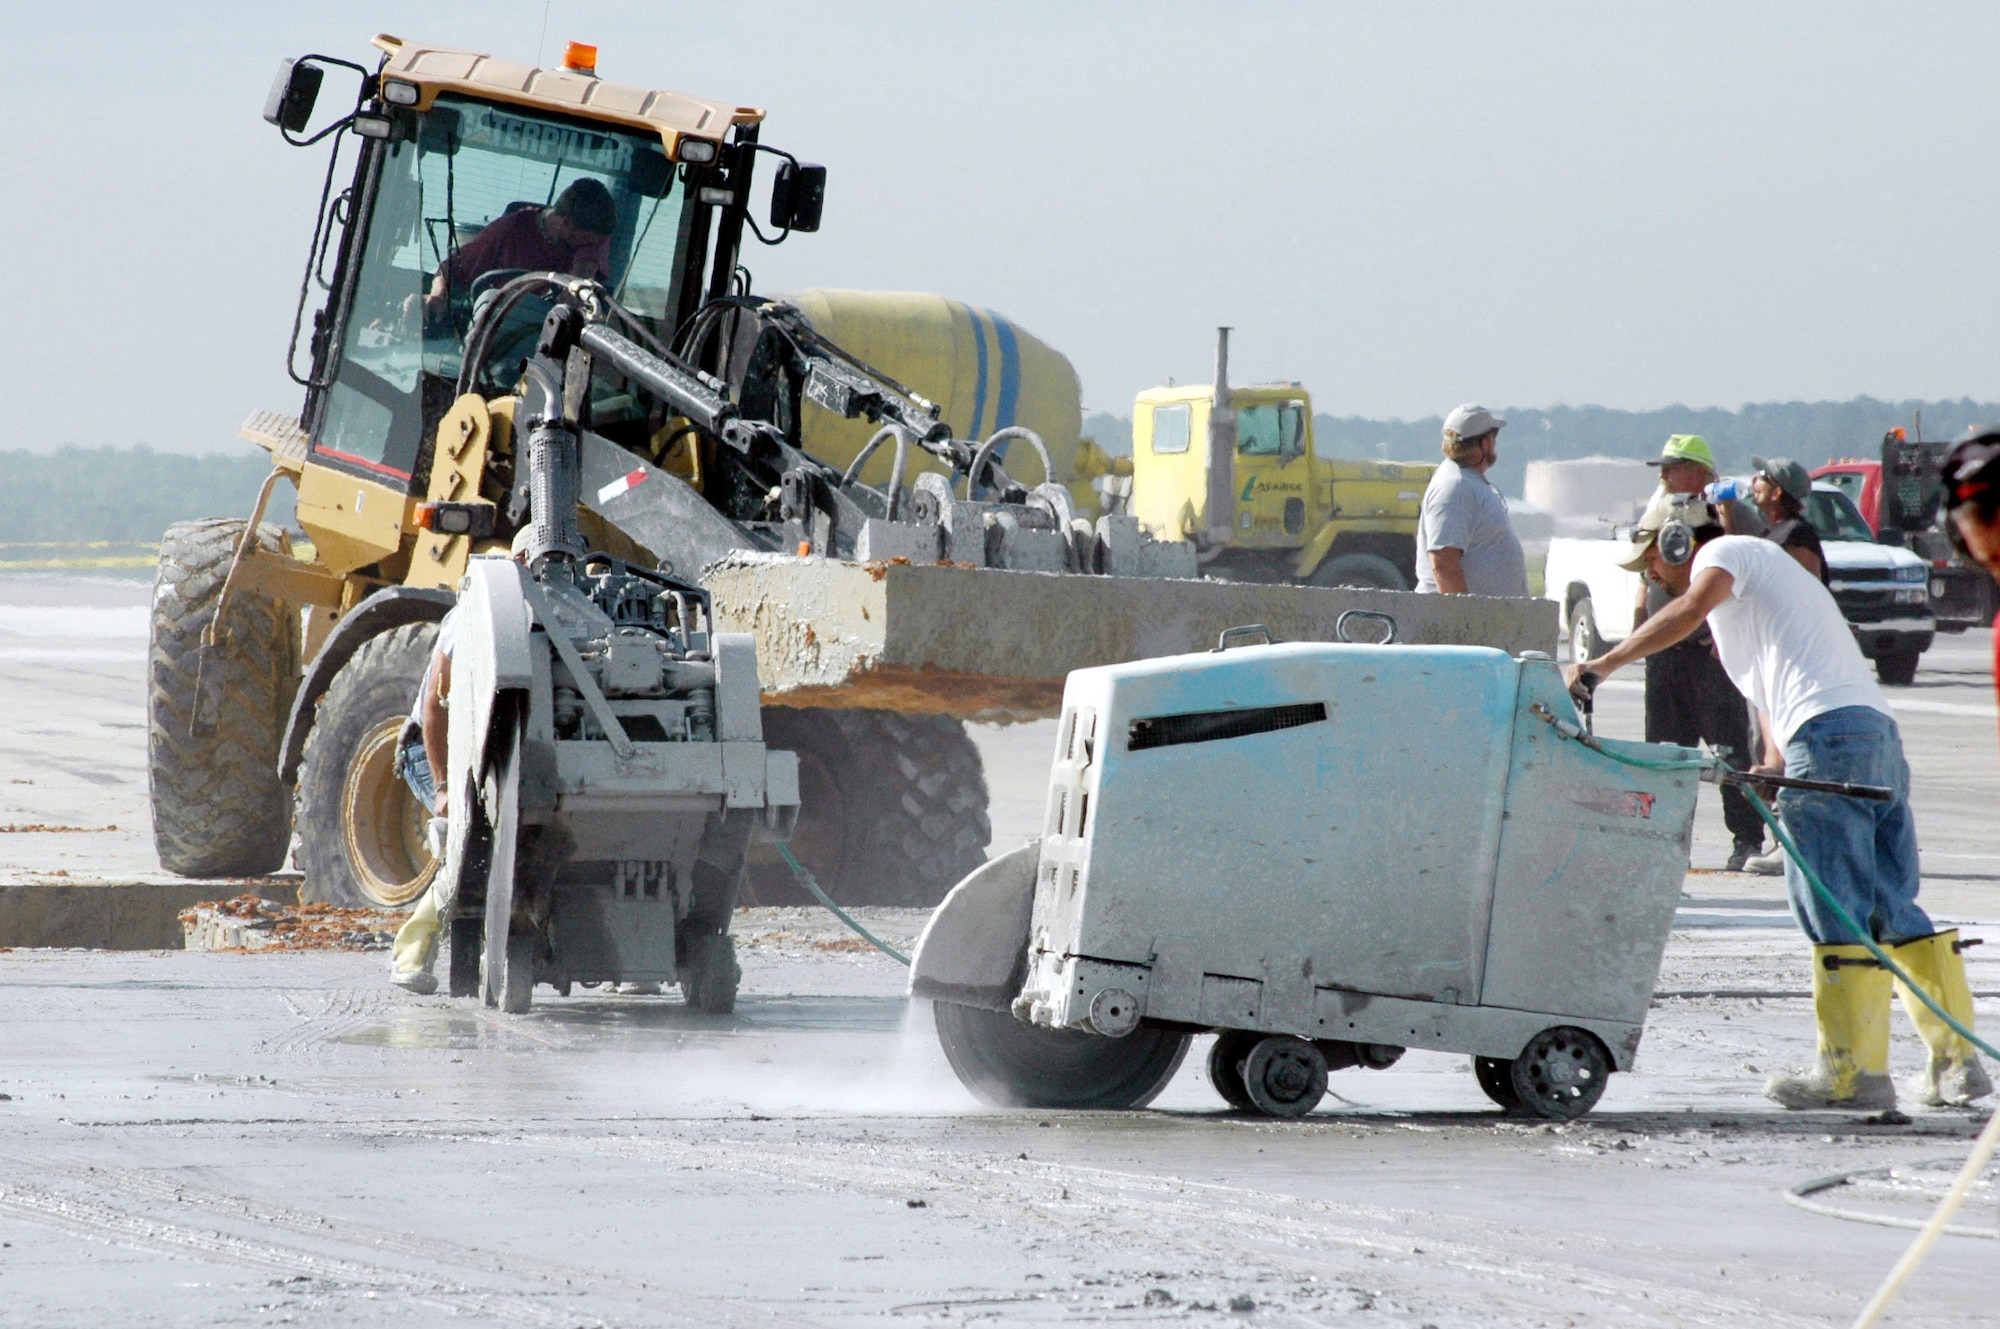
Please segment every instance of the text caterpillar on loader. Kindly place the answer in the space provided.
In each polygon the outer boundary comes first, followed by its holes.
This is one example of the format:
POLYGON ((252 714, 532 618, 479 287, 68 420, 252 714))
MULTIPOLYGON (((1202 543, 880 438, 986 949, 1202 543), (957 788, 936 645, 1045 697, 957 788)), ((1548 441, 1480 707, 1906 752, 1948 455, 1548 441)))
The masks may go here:
POLYGON ((1479 1088, 1506 1110, 1564 1120, 1590 1110, 1614 1071, 1631 1068, 1684 879, 1698 780, 1714 763, 1691 749, 1588 737, 1550 656, 1462 646, 1284 643, 1229 648, 1231 632, 1213 652, 1076 671, 1068 682, 1040 840, 995 859, 957 885, 931 918, 912 960, 910 994, 931 999, 941 1044, 963 1083, 999 1105, 1119 1109, 1146 1104, 1173 1078, 1194 1033, 1217 1033, 1206 1068, 1212 1085, 1232 1107, 1273 1116, 1303 1116, 1322 1099, 1330 1070, 1389 1067, 1410 1047, 1471 1054, 1479 1088))
MULTIPOLYGON (((265 112, 292 145, 327 144, 330 154, 294 330, 292 371, 306 398, 300 413, 260 412, 243 429, 275 462, 251 519, 181 523, 162 540, 149 661, 150 777, 156 845, 164 867, 187 876, 249 876, 282 866, 297 821, 305 899, 402 907, 417 899, 435 874, 422 810, 395 775, 396 733, 474 554, 502 549, 531 511, 522 380, 547 314, 558 304, 580 311, 579 360, 562 366, 578 443, 577 518, 593 549, 693 585, 725 557, 996 569, 1192 576, 1192 549, 1146 538, 1131 517, 1091 523, 1073 496, 1078 388, 1067 361, 1003 319, 938 299, 807 292, 796 305, 753 297, 737 257, 745 226, 770 243, 818 228, 825 171, 760 143, 761 110, 598 79, 593 48, 574 46, 562 69, 530 69, 481 54, 382 36, 373 67, 318 54, 284 63, 265 112), (934 376, 936 404, 835 346, 802 311, 934 376), (261 517, 278 481, 294 483, 307 551, 261 517), (766 235, 750 215, 753 166, 762 154, 778 157, 766 235), (353 100, 313 118, 331 76, 354 79, 353 100), (1039 482, 1018 484, 1006 470, 1031 454, 1039 482)), ((990 828, 981 760, 965 731, 964 693, 939 688, 917 701, 837 685, 765 710, 765 731, 799 756, 804 808, 793 851, 841 900, 928 904, 983 859, 990 828)), ((832 646, 872 611, 852 597, 818 605, 800 635, 832 646)), ((957 588, 931 586, 921 612, 967 613, 957 588)), ((1007 672, 1059 680, 1064 671, 1015 655, 1007 672)), ((738 627, 752 625, 767 601, 729 606, 738 627)), ((786 869, 773 858, 752 876, 761 891, 786 869)))
POLYGON ((753 832, 789 835, 798 806, 796 756, 763 745, 754 643, 742 634, 715 633, 708 597, 698 586, 587 553, 575 521, 581 375, 569 373, 590 358, 576 343, 584 321, 575 306, 561 305, 549 313, 527 372, 518 418, 526 432, 533 532, 525 569, 506 557, 475 557, 458 590, 445 787, 453 791, 444 861, 433 887, 449 941, 450 990, 517 1013, 527 1010, 537 981, 568 994, 572 983, 679 982, 691 1007, 712 1014, 733 1010, 739 971, 728 929, 753 832))

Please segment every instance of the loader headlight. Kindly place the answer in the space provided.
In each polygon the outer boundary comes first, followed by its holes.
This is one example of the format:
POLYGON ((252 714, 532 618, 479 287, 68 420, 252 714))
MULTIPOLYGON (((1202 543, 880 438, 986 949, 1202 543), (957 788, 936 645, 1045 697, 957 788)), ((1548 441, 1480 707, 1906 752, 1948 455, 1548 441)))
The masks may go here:
POLYGON ((707 164, 717 160, 718 146, 714 141, 683 136, 678 140, 675 150, 676 159, 681 162, 695 164, 707 164))
POLYGON ((384 101, 392 105, 401 106, 416 106, 420 98, 420 89, 417 85, 399 80, 385 79, 381 86, 381 95, 384 101))
POLYGON ((388 117, 379 116, 356 115, 350 122, 353 132, 363 138, 386 140, 392 136, 394 125, 388 117))

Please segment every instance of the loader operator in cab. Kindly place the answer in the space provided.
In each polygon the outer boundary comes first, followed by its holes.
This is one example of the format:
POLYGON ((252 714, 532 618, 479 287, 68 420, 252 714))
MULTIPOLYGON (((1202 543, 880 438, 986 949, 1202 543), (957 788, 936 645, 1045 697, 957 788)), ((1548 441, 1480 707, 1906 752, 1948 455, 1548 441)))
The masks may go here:
POLYGON ((495 219, 442 263, 423 302, 428 320, 442 319, 451 298, 466 299, 475 281, 486 273, 500 271, 550 271, 601 280, 609 276, 610 238, 617 230, 619 216, 609 189, 596 178, 582 177, 572 182, 550 206, 520 206, 495 219))
POLYGON ((1529 595, 1523 548, 1512 528, 1504 499, 1485 475, 1497 460, 1497 435, 1506 422, 1477 404, 1465 404, 1454 409, 1444 421, 1442 443, 1445 460, 1433 474, 1422 499, 1416 539, 1417 592, 1522 597, 1529 595))
MULTIPOLYGON (((1918 843, 1908 799, 1909 771, 1891 709, 1829 591, 1781 546, 1764 538, 1726 535, 1712 505, 1697 499, 1642 518, 1632 541, 1648 572, 1674 598, 1622 642, 1595 659, 1568 665, 1565 678, 1573 690, 1680 642, 1707 623, 1729 679, 1757 709, 1766 735, 1761 773, 1891 788, 1897 797, 1885 803, 1785 788, 1777 801, 1783 822, 1821 882, 1885 950, 1957 1020, 1970 1029, 1974 1012, 1955 930, 1940 933, 1918 903, 1918 843)), ((1811 1070, 1771 1078, 1765 1093, 1787 1108, 1888 1109, 1896 1104, 1888 1069, 1891 975, 1816 897, 1796 862, 1786 868, 1793 914, 1811 940, 1819 1059, 1811 1070)), ((1909 1087, 1926 1105, 1965 1104, 1993 1090, 1972 1046, 1906 990, 1903 1003, 1928 1049, 1927 1065, 1909 1087)))

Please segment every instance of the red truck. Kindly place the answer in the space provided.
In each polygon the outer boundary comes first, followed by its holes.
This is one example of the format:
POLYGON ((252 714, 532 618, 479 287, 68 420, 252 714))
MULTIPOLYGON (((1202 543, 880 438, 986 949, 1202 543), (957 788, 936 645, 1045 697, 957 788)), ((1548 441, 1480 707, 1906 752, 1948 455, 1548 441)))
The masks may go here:
POLYGON ((1996 587, 1984 570, 1966 565, 1956 554, 1942 528, 1936 468, 1948 445, 1909 439, 1900 426, 1885 434, 1880 459, 1840 458, 1812 470, 1813 479, 1838 487, 1854 504, 1880 542, 1906 547, 1930 564, 1929 598, 1938 631, 1954 632, 1990 625, 1996 616, 1996 587), (1891 482, 1884 485, 1885 468, 1891 482))

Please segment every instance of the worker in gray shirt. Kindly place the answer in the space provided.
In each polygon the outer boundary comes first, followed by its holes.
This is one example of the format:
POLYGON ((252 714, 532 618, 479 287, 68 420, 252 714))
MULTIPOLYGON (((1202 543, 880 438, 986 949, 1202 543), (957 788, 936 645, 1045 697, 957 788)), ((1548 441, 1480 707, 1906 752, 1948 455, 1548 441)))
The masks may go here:
POLYGON ((1497 460, 1497 435, 1506 422, 1475 403, 1456 407, 1445 420, 1441 445, 1445 459, 1430 480, 1422 502, 1417 531, 1417 592, 1523 597, 1529 594, 1523 549, 1512 528, 1505 501, 1485 475, 1497 460))

